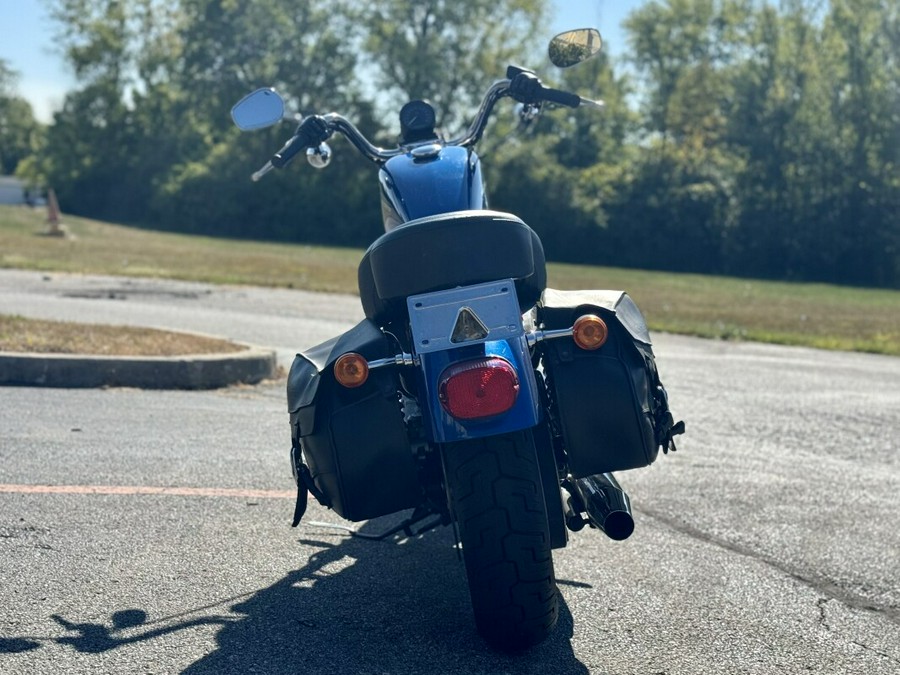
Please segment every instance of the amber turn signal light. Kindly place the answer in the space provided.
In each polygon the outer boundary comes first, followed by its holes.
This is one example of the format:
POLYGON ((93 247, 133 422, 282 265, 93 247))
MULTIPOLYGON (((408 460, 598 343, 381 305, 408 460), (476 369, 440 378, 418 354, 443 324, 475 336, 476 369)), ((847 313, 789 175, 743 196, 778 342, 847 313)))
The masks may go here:
POLYGON ((608 335, 608 328, 605 322, 599 317, 595 315, 584 315, 575 321, 573 328, 573 338, 576 344, 581 348, 585 350, 595 350, 599 348, 606 342, 608 335))
POLYGON ((369 368, 367 360, 359 354, 351 352, 343 355, 337 359, 334 365, 334 375, 338 383, 347 388, 353 388, 361 386, 366 382, 369 372, 369 368))

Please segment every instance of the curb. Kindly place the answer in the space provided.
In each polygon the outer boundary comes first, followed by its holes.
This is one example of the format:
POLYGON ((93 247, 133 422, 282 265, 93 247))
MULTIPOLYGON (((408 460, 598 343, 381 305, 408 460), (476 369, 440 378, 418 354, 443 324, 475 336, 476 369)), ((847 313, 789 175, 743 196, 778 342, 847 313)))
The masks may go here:
POLYGON ((127 387, 150 389, 213 389, 238 384, 254 384, 277 375, 277 361, 275 351, 244 344, 247 349, 236 353, 190 355, 171 357, 146 357, 100 356, 0 352, 0 385, 76 388, 127 387))

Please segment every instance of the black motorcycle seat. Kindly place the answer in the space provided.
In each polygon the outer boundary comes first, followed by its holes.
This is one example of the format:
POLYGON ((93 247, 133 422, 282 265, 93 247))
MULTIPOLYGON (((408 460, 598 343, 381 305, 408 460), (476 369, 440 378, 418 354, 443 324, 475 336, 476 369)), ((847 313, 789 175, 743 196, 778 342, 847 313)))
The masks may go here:
POLYGON ((509 278, 515 280, 518 299, 523 312, 535 305, 546 286, 546 263, 540 239, 522 220, 511 214, 486 210, 467 210, 415 219, 384 234, 369 247, 360 264, 358 271, 360 297, 366 317, 378 321, 385 321, 406 313, 405 298, 411 295, 509 278))

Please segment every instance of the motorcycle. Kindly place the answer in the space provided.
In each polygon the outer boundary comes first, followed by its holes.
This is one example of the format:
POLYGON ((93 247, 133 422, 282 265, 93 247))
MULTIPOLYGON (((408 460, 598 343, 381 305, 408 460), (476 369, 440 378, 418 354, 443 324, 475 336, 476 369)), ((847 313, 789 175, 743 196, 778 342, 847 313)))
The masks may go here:
MULTIPOLYGON (((308 495, 352 522, 406 511, 402 523, 375 538, 414 537, 441 525, 453 525, 461 548, 477 629, 489 644, 503 650, 521 650, 542 641, 557 623, 558 597, 551 551, 566 546, 569 532, 594 527, 616 541, 628 538, 634 529, 630 499, 611 472, 651 465, 660 450, 675 450, 674 436, 684 432, 684 422, 675 423, 656 367, 649 332, 636 303, 623 291, 560 291, 547 288, 545 259, 539 236, 515 214, 489 210, 476 148, 497 101, 509 97, 520 103, 523 120, 535 117, 546 103, 602 108, 602 103, 544 86, 534 72, 510 65, 505 78, 490 86, 470 127, 462 137, 446 141, 435 127, 436 112, 427 101, 412 100, 400 109, 400 144, 392 150, 376 147, 339 113, 302 118, 294 136, 252 178, 286 166, 303 150, 314 167, 326 167, 332 154, 326 142, 334 133, 343 135, 363 156, 377 166, 385 231, 367 250, 358 267, 359 294, 366 318, 347 332, 297 355, 288 375, 287 394, 292 441, 291 464, 298 491, 293 523, 296 527, 306 511, 308 495)), ((285 103, 273 89, 259 89, 233 107, 232 119, 242 131, 267 127, 285 119, 285 103)), ((601 35, 594 29, 561 33, 550 42, 551 61, 565 68, 598 53, 601 35)))

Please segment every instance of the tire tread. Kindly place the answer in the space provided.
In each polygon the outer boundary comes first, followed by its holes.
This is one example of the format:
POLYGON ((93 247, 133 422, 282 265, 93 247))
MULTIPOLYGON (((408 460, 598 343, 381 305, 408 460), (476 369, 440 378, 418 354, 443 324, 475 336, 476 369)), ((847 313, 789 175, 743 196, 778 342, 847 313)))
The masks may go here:
POLYGON ((490 644, 504 650, 520 650, 541 642, 554 627, 558 618, 558 597, 553 568, 550 540, 540 474, 534 444, 528 431, 458 443, 447 448, 445 459, 451 507, 458 524, 477 629, 490 644))

